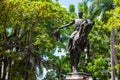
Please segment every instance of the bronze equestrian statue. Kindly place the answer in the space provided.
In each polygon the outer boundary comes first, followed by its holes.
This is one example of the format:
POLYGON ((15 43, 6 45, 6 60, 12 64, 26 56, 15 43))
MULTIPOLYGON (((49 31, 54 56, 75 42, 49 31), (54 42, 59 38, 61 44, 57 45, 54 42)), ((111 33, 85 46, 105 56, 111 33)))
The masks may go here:
POLYGON ((86 20, 82 19, 83 12, 81 11, 79 11, 78 14, 79 18, 77 18, 73 20, 69 23, 60 27, 60 28, 56 30, 58 31, 55 31, 52 35, 56 36, 57 40, 58 39, 60 34, 59 33, 60 29, 67 27, 73 24, 74 24, 75 28, 74 26, 74 31, 71 35, 69 41, 67 49, 68 48, 69 55, 70 53, 71 64, 71 68, 72 72, 77 72, 77 68, 78 66, 81 53, 84 52, 86 53, 86 59, 85 63, 87 63, 89 52, 89 42, 87 36, 88 38, 88 35, 92 28, 93 24, 93 23, 92 21, 88 19, 86 20))

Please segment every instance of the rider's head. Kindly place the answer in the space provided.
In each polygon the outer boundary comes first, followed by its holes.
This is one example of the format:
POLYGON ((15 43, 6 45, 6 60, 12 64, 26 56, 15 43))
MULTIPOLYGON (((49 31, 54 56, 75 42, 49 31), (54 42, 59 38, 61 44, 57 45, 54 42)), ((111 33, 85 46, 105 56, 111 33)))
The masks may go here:
POLYGON ((80 10, 78 13, 79 18, 82 18, 83 14, 84 13, 80 10))

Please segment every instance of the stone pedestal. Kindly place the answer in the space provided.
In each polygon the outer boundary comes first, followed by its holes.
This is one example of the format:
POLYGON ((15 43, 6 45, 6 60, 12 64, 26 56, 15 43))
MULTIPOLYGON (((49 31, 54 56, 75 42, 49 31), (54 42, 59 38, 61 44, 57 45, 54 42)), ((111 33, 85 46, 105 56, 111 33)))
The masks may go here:
POLYGON ((71 73, 67 74, 66 79, 64 80, 92 80, 92 76, 91 78, 90 74, 82 72, 78 72, 74 73, 71 73))

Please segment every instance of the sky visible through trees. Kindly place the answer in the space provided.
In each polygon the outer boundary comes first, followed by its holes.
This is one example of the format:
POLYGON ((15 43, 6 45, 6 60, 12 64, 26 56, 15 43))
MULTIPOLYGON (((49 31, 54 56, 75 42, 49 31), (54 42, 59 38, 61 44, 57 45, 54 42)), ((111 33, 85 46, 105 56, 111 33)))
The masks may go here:
MULTIPOLYGON (((75 11, 77 14, 78 10, 78 3, 82 1, 83 0, 58 0, 58 1, 60 4, 68 9, 70 4, 74 4, 75 8, 75 11)), ((56 0, 52 0, 54 1, 56 0)))

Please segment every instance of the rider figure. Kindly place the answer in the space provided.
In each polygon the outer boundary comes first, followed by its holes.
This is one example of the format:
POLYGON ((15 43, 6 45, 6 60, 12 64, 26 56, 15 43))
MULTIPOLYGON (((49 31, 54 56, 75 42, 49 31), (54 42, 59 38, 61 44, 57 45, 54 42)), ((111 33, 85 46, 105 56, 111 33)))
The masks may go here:
POLYGON ((72 41, 74 37, 78 31, 80 27, 80 25, 84 23, 85 22, 82 22, 86 20, 82 19, 83 13, 84 12, 80 11, 78 13, 79 18, 77 18, 73 19, 70 23, 64 25, 59 28, 58 31, 63 28, 66 27, 67 27, 74 24, 74 31, 71 35, 69 41, 68 49, 69 51, 72 47, 71 45, 70 47, 71 39, 72 41))
POLYGON ((77 32, 79 30, 80 26, 83 21, 82 16, 83 16, 83 12, 81 11, 79 11, 78 14, 79 18, 74 19, 69 23, 65 25, 64 25, 57 30, 61 30, 59 29, 69 26, 74 24, 74 31, 71 35, 70 38, 74 38, 73 37, 77 32))

